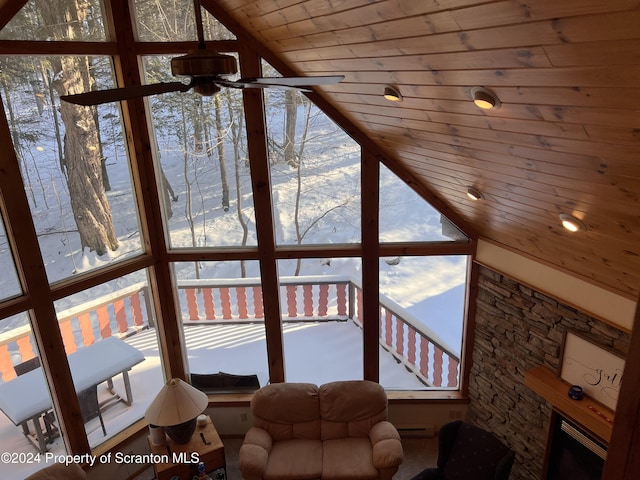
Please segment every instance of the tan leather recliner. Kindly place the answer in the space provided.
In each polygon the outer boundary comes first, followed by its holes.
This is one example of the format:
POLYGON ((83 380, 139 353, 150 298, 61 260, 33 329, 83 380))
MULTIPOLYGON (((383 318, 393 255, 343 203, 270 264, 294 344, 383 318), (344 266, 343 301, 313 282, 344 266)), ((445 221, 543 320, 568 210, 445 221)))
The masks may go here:
POLYGON ((251 403, 253 425, 246 435, 240 451, 239 468, 245 480, 308 480, 319 479, 348 480, 391 479, 402 461, 403 453, 399 435, 395 428, 387 419, 387 397, 383 388, 377 383, 368 381, 338 381, 319 386, 308 383, 280 383, 267 385, 256 392, 251 403))
POLYGON ((86 475, 84 471, 78 464, 72 463, 68 465, 60 463, 55 463, 40 470, 27 477, 25 480, 82 480, 86 478, 86 475))

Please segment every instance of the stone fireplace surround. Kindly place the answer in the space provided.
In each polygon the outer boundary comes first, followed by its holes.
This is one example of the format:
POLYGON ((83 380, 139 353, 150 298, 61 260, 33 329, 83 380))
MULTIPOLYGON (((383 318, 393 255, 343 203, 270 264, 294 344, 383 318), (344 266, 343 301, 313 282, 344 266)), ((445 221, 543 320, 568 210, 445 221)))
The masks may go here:
POLYGON ((541 478, 552 406, 524 385, 525 371, 543 365, 555 372, 559 370, 561 349, 565 331, 570 330, 577 332, 599 345, 626 357, 631 335, 618 329, 485 267, 479 267, 475 338, 469 388, 470 401, 468 416, 470 421, 493 432, 517 453, 510 480, 528 480, 541 478))

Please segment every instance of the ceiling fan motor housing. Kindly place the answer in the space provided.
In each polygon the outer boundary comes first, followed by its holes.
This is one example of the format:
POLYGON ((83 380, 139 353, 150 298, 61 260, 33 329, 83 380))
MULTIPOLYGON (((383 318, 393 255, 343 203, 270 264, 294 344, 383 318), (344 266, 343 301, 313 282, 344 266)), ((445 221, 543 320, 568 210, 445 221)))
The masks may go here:
POLYGON ((177 57, 171 59, 171 71, 174 76, 201 77, 221 77, 232 75, 237 73, 237 64, 236 60, 233 56, 212 52, 205 49, 198 49, 189 52, 185 55, 177 57))

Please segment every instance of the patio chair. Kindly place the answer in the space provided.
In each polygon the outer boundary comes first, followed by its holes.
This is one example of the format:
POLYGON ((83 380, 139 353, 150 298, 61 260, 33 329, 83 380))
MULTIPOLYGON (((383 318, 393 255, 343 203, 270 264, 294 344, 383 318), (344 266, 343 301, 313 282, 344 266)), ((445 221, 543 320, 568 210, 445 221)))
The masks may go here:
MULTIPOLYGON (((55 416, 52 410, 50 410, 42 414, 41 418, 45 428, 45 443, 52 443, 55 439, 59 437, 59 431, 55 425, 55 416)), ((34 357, 13 366, 17 376, 23 375, 41 366, 39 357, 34 357)), ((28 431, 28 426, 23 423, 23 430, 28 431)))
POLYGON ((83 420, 85 423, 94 418, 98 417, 99 419, 104 436, 106 436, 106 431, 98 400, 97 385, 95 385, 77 394, 83 420))
POLYGON ((436 468, 428 468, 410 480, 507 480, 510 474, 515 455, 513 451, 492 434, 478 427, 462 421, 456 421, 444 425, 439 431, 439 450, 436 468))

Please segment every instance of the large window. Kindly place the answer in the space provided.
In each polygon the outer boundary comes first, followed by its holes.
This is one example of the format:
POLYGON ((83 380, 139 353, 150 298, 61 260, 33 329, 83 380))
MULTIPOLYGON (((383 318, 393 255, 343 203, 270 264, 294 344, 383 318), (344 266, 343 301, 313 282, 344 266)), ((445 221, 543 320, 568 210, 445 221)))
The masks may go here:
MULTIPOLYGON (((259 266, 257 261, 212 261, 208 262, 181 262, 173 265, 176 278, 180 308, 180 319, 185 345, 189 374, 194 375, 214 375, 220 373, 244 376, 257 375, 260 385, 268 384, 269 378, 264 320, 264 313, 259 266)), ((229 391, 224 385, 219 384, 219 391, 229 391)))
POLYGON ((128 157, 123 141, 123 133, 118 105, 111 103, 92 108, 76 106, 59 100, 59 95, 71 91, 81 92, 95 81, 101 89, 113 86, 111 63, 109 57, 70 57, 35 56, 31 57, 0 57, 5 80, 2 84, 2 96, 12 134, 14 147, 20 166, 49 281, 54 282, 94 270, 114 262, 122 261, 142 252, 142 243, 128 157), (29 84, 27 92, 22 87, 29 84))
MULTIPOLYGON (((31 327, 29 315, 26 311, 0 320, 0 404, 3 414, 0 420, 0 441, 8 453, 30 456, 43 447, 62 456, 67 452, 60 436, 52 399, 41 369, 38 349, 31 327), (28 398, 23 397, 28 391, 28 398)), ((6 462, 3 466, 3 478, 22 478, 40 467, 36 464, 6 462)))
POLYGON ((108 34, 104 25, 104 6, 102 0, 87 0, 83 2, 82 9, 67 8, 62 0, 47 2, 27 1, 24 6, 8 23, 0 32, 0 39, 9 40, 51 41, 51 40, 68 42, 73 41, 103 42, 107 40, 108 34))
MULTIPOLYGON (((171 248, 241 247, 256 246, 255 219, 246 144, 246 132, 241 95, 238 90, 224 89, 214 96, 206 97, 196 93, 173 93, 150 97, 149 103, 152 120, 164 212, 171 248)), ((145 75, 149 84, 170 80, 169 57, 144 57, 145 75)))
POLYGON ((445 241, 468 242, 468 238, 453 224, 387 168, 381 164, 379 184, 380 205, 379 214, 379 239, 381 243, 406 242, 441 242, 445 241))
MULTIPOLYGON (((195 16, 193 10, 193 0, 172 0, 168 2, 163 2, 143 0, 134 0, 134 12, 138 39, 143 42, 171 42, 192 40, 196 38, 195 16)), ((206 40, 213 40, 234 39, 234 35, 204 9, 202 9, 204 35, 206 40)))
POLYGON ((293 382, 311 382, 319 385, 330 381, 363 379, 362 326, 357 314, 357 290, 361 282, 361 263, 359 258, 311 258, 313 259, 279 260, 278 267, 280 278, 280 307, 282 322, 286 379, 293 382))
MULTIPOLYGON (((0 34, 18 54, 0 57, 0 90, 5 119, 2 134, 11 139, 6 162, 15 170, 15 178, 0 177, 0 186, 26 196, 11 199, 25 214, 18 224, 0 195, 4 224, 0 224, 0 385, 18 381, 20 365, 41 357, 45 404, 49 394, 45 377, 65 379, 62 395, 83 405, 83 425, 72 425, 70 403, 50 401, 39 423, 46 447, 56 451, 97 450, 143 416, 144 409, 167 377, 200 374, 256 375, 260 385, 279 380, 317 382, 363 378, 378 365, 380 384, 392 390, 460 389, 461 353, 470 240, 456 227, 384 166, 380 169, 378 213, 362 207, 362 181, 372 179, 360 145, 299 91, 269 88, 248 93, 225 87, 211 97, 192 92, 155 95, 144 100, 82 108, 60 101, 59 95, 111 88, 118 82, 136 83, 139 66, 142 84, 172 81, 169 59, 195 44, 193 1, 134 2, 135 26, 117 24, 140 43, 124 48, 107 29, 112 17, 101 2, 29 2, 0 34), (62 5, 85 9, 70 21, 59 17, 62 5), (379 226, 379 238, 363 238, 364 223, 379 226), (53 45, 25 40, 57 41, 64 55, 51 55, 53 45), (55 436, 55 429, 75 432, 71 440, 55 436), (364 318, 364 310, 373 308, 372 318, 364 318), (52 336, 39 344, 40 332, 52 336), (30 240, 28 251, 17 238, 30 240), (87 413, 86 405, 100 407, 87 413)), ((205 11, 205 35, 213 50, 224 50, 258 71, 261 61, 205 11)), ((22 423, 0 413, 0 439, 34 449, 23 437, 22 423)), ((262 62, 265 77, 279 74, 262 62)))
POLYGON ((144 416, 144 411, 164 383, 149 284, 144 270, 84 290, 55 302, 60 330, 83 414, 84 425, 91 446, 95 446, 105 441, 144 416))
POLYGON ((459 388, 459 381, 468 257, 464 255, 452 256, 407 256, 381 259, 380 264, 380 333, 381 345, 389 353, 380 357, 381 383, 388 389, 407 390, 421 389, 427 386, 454 390, 459 388), (396 378, 386 381, 382 374, 389 355, 408 367, 415 375, 411 378, 396 378))
MULTIPOLYGON (((298 245, 360 243, 360 147, 330 119, 301 93, 290 89, 267 89, 265 93, 265 104, 276 239, 279 245, 298 245)), ((280 76, 269 65, 264 64, 264 76, 280 76)))

